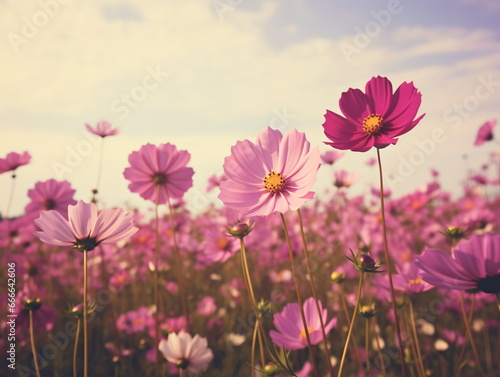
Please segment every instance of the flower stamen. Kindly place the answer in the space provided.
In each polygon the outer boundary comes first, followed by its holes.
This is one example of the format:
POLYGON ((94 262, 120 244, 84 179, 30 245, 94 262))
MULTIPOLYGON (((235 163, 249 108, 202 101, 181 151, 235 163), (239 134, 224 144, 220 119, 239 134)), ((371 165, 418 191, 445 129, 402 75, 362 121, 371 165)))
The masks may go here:
MULTIPOLYGON (((306 337, 306 332, 303 328, 300 333, 300 337, 303 339, 307 338, 306 337)), ((308 326, 307 329, 307 333, 310 334, 314 331, 313 330, 312 328, 308 326)))
POLYGON ((264 184, 264 188, 268 191, 272 193, 282 190, 285 186, 286 181, 281 173, 277 173, 273 171, 271 171, 271 172, 267 174, 265 178, 263 180, 264 184))
POLYGON ((368 135, 378 134, 380 130, 382 127, 383 118, 378 114, 372 114, 368 116, 363 120, 363 129, 368 135))

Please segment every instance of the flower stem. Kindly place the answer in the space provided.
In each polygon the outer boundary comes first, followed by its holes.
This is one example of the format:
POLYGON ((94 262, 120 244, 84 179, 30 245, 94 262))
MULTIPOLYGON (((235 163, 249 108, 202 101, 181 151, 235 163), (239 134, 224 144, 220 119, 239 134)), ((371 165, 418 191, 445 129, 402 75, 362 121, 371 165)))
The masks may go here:
POLYGON ((79 318, 77 318, 77 326, 76 330, 74 347, 73 354, 73 377, 77 377, 77 357, 78 343, 79 339, 80 327, 81 319, 79 318))
MULTIPOLYGON (((346 319, 347 325, 350 326, 351 320, 349 316, 345 295, 343 287, 343 286, 342 282, 339 286, 341 301, 342 308, 346 319)), ((359 353, 359 349, 356 338, 352 336, 351 340, 355 351, 354 353, 357 360, 358 361, 360 370, 364 369, 363 368, 363 364, 359 353)))
POLYGON ((478 354, 474 339, 473 340, 472 333, 470 327, 470 323, 466 313, 464 301, 464 296, 463 292, 460 292, 460 300, 463 318, 466 329, 466 331, 467 335, 470 340, 471 346, 473 353, 475 360, 476 358, 477 367, 479 370, 480 374, 484 377, 485 377, 485 374, 483 370, 481 365, 481 361, 478 354))
POLYGON ((34 334, 33 317, 33 311, 29 309, 29 327, 30 339, 32 355, 33 355, 35 369, 37 377, 40 377, 40 373, 38 363, 35 346, 34 334))
POLYGON ((177 278, 179 286, 179 290, 181 301, 183 313, 186 323, 187 332, 190 332, 190 323, 189 314, 186 301, 186 292, 185 285, 183 264, 180 258, 179 248, 177 243, 176 236, 174 217, 173 209, 169 195, 168 199, 169 213, 170 225, 172 234, 172 238, 174 246, 173 250, 176 266, 177 274, 177 278))
POLYGON ((318 300, 315 285, 314 276, 311 270, 309 255, 303 224, 301 213, 300 209, 297 210, 298 216, 301 236, 303 245, 304 255, 306 262, 308 274, 310 281, 311 288, 317 311, 320 322, 320 326, 322 331, 323 340, 325 355, 330 375, 332 377, 334 376, 333 367, 331 361, 329 350, 328 342, 325 329, 325 326, 318 300))
POLYGON ((91 201, 92 202, 96 204, 97 200, 96 196, 97 196, 100 184, 100 181, 102 169, 104 150, 104 138, 102 138, 102 141, 100 147, 100 153, 98 169, 97 176, 97 180, 95 189, 93 191, 93 195, 91 201))
POLYGON ((87 255, 88 251, 84 251, 84 281, 83 286, 84 284, 83 295, 83 325, 84 355, 84 363, 83 367, 84 373, 84 377, 88 377, 88 325, 87 323, 88 317, 87 310, 88 312, 87 293, 88 286, 87 277, 88 270, 87 261, 88 257, 87 255))
POLYGON ((263 342, 263 331, 258 310, 257 309, 257 303, 255 297, 247 260, 246 255, 246 249, 244 243, 243 238, 240 238, 240 247, 241 261, 243 272, 244 280, 246 284, 249 294, 252 305, 255 312, 257 321, 254 328, 254 334, 252 340, 251 359, 252 372, 251 370, 252 376, 254 372, 253 368, 255 367, 255 336, 257 333, 259 344, 261 363, 261 368, 265 367, 265 362, 263 342))
POLYGON ((398 315, 392 276, 391 266, 391 262, 389 254, 387 236, 385 213, 384 195, 383 176, 381 159, 380 155, 380 151, 377 147, 377 155, 379 171, 380 193, 381 212, 382 224, 383 239, 384 249, 384 255, 385 261, 387 265, 388 275, 391 297, 392 304, 395 320, 396 329, 400 352, 400 356, 402 372, 402 376, 405 377, 406 375, 406 371, 405 356, 399 320, 398 315))
POLYGON ((9 218, 9 214, 11 205, 12 205, 15 188, 16 175, 15 172, 13 172, 11 177, 12 177, 11 185, 11 189, 9 194, 9 198, 7 204, 5 215, 4 217, 7 219, 9 218))
POLYGON ((303 325, 307 343, 310 355, 311 362, 316 377, 320 376, 319 375, 315 358, 315 354, 311 344, 310 337, 307 324, 303 307, 302 299, 295 269, 295 263, 291 243, 288 232, 286 221, 283 214, 280 213, 284 229, 284 232, 288 248, 291 265, 292 274, 294 282, 301 318, 303 325))
POLYGON ((160 373, 160 357, 159 344, 160 340, 159 321, 159 251, 160 247, 159 226, 158 201, 159 193, 159 189, 157 189, 157 197, 155 203, 155 245, 154 264, 153 283, 154 287, 155 325, 155 377, 159 377, 160 373))
POLYGON ((344 347, 339 367, 338 375, 336 376, 341 377, 345 362, 347 352, 354 326, 358 313, 363 282, 364 274, 362 270, 359 280, 357 295, 356 301, 354 309, 350 323, 346 340, 344 344, 344 347))
POLYGON ((410 321, 410 325, 413 336, 415 349, 416 353, 416 363, 418 367, 419 371, 419 374, 425 377, 426 375, 425 368, 423 364, 423 361, 418 338, 418 334, 416 329, 416 325, 414 313, 413 302, 412 298, 410 297, 409 301, 410 321))
POLYGON ((377 351, 379 358, 380 366, 382 373, 383 377, 387 377, 385 363, 381 350, 381 348, 378 334, 377 333, 375 327, 375 317, 371 319, 370 319, 372 324, 373 332, 375 336, 377 351))

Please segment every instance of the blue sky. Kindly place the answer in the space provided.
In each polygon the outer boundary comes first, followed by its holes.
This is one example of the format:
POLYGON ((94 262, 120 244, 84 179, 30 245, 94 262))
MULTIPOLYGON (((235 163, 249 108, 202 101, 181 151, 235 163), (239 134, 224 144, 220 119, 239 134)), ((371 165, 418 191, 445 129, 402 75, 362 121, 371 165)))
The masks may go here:
MULTIPOLYGON (((422 112, 427 114, 418 127, 383 152, 387 182, 397 196, 408 193, 422 186, 430 178, 429 169, 441 170, 443 188, 456 192, 468 169, 479 167, 496 148, 493 143, 480 148, 471 146, 478 127, 487 120, 497 117, 500 94, 500 31, 498 25, 500 6, 497 1, 448 0, 322 1, 189 0, 185 1, 96 1, 84 3, 70 0, 45 0, 26 2, 2 0, 0 4, 0 67, 0 125, 2 132, 0 155, 27 150, 33 155, 32 164, 19 169, 17 187, 11 214, 20 214, 28 201, 25 193, 37 182, 52 178, 69 180, 77 191, 76 199, 88 200, 95 185, 100 147, 88 139, 84 126, 106 118, 121 129, 121 135, 105 140, 104 167, 100 190, 102 206, 134 205, 145 209, 146 203, 136 194, 128 192, 122 173, 127 164, 127 155, 148 142, 155 144, 170 142, 191 153, 195 184, 185 197, 194 211, 217 199, 215 193, 206 195, 204 191, 208 176, 221 172, 223 159, 237 140, 254 139, 259 131, 269 125, 285 131, 294 128, 306 133, 312 145, 326 151, 322 129, 324 110, 339 111, 338 103, 341 93, 351 87, 362 88, 373 75, 387 76, 396 88, 402 81, 412 81, 423 94, 422 112)), ((352 188, 355 193, 367 190, 376 180, 375 171, 364 165, 374 155, 373 151, 364 154, 349 152, 337 166, 355 173, 360 177, 352 188)), ((331 169, 320 169, 316 191, 320 193, 332 184, 331 169)), ((10 178, 5 174, 0 177, 0 197, 7 198, 10 178)))

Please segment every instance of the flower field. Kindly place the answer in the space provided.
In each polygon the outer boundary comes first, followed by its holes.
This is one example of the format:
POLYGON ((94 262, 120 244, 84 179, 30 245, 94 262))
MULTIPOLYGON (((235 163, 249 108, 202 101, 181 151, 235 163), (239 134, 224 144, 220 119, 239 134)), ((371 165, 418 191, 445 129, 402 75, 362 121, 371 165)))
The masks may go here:
MULTIPOLYGON (((330 151, 322 154, 299 129, 284 133, 267 127, 251 140, 236 141, 223 163, 224 175, 211 177, 206 190, 218 190, 220 201, 195 214, 188 211, 182 198, 192 185, 196 167, 189 166, 190 154, 167 142, 159 145, 147 144, 129 154, 129 165, 123 172, 131 195, 138 195, 156 208, 152 219, 134 208, 101 208, 98 186, 89 200, 76 197, 70 181, 41 180, 28 192, 29 202, 23 214, 4 213, 0 223, 1 296, 0 321, 1 376, 209 376, 342 376, 351 377, 500 376, 500 154, 485 157, 483 168, 470 174, 458 197, 441 189, 439 171, 416 192, 395 198, 382 178, 384 148, 397 148, 397 140, 426 119, 419 111, 422 96, 412 83, 403 82, 396 89, 387 78, 373 77, 363 90, 350 88, 340 96, 341 115, 327 110, 323 127, 330 151), (350 172, 336 170, 336 160, 349 158, 349 153, 341 149, 369 154, 381 176, 371 191, 355 196, 349 192, 350 172), (334 178, 326 197, 315 198, 314 186, 318 169, 330 169, 334 178)), ((31 160, 30 154, 12 152, 0 160, 0 173, 12 175, 13 180, 31 160)), ((495 119, 480 126, 472 149, 494 141, 495 119)), ((104 121, 86 130, 100 137, 119 137, 119 129, 104 121)))

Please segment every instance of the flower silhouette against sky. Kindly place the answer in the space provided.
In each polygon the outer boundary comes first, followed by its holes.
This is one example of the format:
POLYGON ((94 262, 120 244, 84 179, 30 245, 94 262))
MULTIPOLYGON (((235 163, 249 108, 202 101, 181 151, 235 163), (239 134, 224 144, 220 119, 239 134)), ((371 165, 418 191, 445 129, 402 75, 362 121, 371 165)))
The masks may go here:
POLYGON ((493 140, 494 137, 493 130, 497 123, 497 119, 493 119, 489 121, 488 121, 481 126, 478 131, 474 144, 476 146, 480 146, 489 141, 493 140))
POLYGON ((421 95, 412 83, 402 83, 394 93, 391 82, 386 78, 378 76, 372 78, 366 85, 364 94, 360 89, 350 89, 341 95, 339 105, 344 117, 329 110, 325 113, 325 121, 323 125, 325 134, 332 142, 327 144, 337 149, 363 152, 367 151, 373 147, 384 148, 391 144, 396 144, 398 137, 409 131, 416 126, 425 114, 415 119, 421 103, 421 95))
POLYGON ((0 158, 0 174, 10 171, 15 171, 19 167, 28 164, 31 160, 31 155, 26 151, 21 154, 14 152, 8 153, 5 158, 0 158))
POLYGON ((87 124, 85 126, 88 131, 103 138, 109 136, 117 135, 119 133, 119 129, 117 127, 113 127, 111 123, 107 121, 100 121, 95 128, 90 126, 91 125, 87 124))

